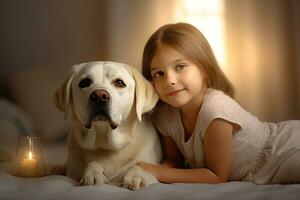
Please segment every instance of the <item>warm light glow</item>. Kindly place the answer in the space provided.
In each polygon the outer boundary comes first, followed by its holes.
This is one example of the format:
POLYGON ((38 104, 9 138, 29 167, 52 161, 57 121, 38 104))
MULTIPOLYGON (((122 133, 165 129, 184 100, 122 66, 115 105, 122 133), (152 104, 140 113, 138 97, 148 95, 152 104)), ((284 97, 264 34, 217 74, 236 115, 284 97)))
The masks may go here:
POLYGON ((29 159, 32 159, 32 153, 33 152, 29 151, 29 159))
POLYGON ((225 67, 226 63, 225 49, 225 45, 224 38, 225 40, 224 21, 224 0, 178 0, 177 2, 175 16, 174 16, 177 21, 182 21, 190 23, 199 29, 204 35, 209 42, 220 65, 223 70, 226 71, 225 67))

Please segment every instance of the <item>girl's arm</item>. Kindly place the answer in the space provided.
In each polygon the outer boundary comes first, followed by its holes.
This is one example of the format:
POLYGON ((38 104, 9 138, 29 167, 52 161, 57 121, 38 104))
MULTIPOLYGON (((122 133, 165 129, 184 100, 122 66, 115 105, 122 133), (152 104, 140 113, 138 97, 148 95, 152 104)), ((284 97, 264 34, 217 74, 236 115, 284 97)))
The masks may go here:
POLYGON ((171 137, 165 136, 161 134, 160 133, 160 137, 162 142, 164 154, 164 160, 163 160, 161 165, 166 167, 177 168, 183 168, 185 163, 185 160, 183 156, 172 139, 171 137))
POLYGON ((168 160, 171 160, 174 165, 154 165, 146 163, 140 163, 140 166, 147 171, 155 175, 160 182, 171 183, 181 182, 182 183, 217 183, 224 182, 228 181, 230 171, 231 157, 231 149, 233 126, 235 125, 231 123, 222 119, 215 119, 209 126, 203 139, 205 162, 206 165, 205 168, 185 169, 175 168, 178 163, 177 156, 173 157, 177 153, 172 152, 173 147, 171 142, 169 143, 163 140, 164 149, 168 160))

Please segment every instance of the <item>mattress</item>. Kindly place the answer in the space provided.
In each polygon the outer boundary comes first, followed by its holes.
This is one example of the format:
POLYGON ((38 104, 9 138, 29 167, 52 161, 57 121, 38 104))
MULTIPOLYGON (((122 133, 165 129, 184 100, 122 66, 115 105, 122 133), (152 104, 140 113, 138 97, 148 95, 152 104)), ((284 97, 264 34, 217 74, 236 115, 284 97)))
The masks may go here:
POLYGON ((28 199, 33 200, 37 199, 50 200, 54 199, 73 200, 97 200, 101 199, 110 200, 136 200, 141 199, 145 200, 152 199, 160 200, 170 199, 174 200, 181 199, 187 200, 204 199, 208 199, 217 200, 215 199, 230 200, 253 199, 258 200, 262 199, 283 200, 300 200, 300 184, 280 185, 256 185, 252 183, 240 182, 229 182, 218 184, 182 184, 184 183, 171 184, 157 183, 135 191, 131 191, 127 189, 105 184, 96 186, 81 186, 75 181, 65 176, 58 175, 54 175, 37 178, 22 178, 13 176, 6 172, 2 172, 0 175, 0 199, 3 200, 24 200, 28 199))

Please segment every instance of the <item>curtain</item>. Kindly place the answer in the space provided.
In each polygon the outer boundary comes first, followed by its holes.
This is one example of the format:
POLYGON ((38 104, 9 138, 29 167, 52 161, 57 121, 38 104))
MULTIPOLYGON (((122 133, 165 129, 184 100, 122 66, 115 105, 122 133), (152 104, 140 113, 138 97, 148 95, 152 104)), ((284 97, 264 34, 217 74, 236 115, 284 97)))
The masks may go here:
POLYGON ((260 118, 262 120, 278 122, 284 120, 300 118, 300 35, 299 23, 300 15, 300 3, 296 0, 225 0, 226 47, 228 71, 228 75, 234 84, 237 92, 236 98, 244 108, 260 118))

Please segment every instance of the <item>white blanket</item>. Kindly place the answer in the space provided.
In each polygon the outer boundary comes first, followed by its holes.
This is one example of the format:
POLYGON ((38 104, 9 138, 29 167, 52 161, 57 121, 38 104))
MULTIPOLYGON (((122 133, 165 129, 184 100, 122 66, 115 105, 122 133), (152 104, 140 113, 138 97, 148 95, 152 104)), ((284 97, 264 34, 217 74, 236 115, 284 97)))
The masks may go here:
POLYGON ((37 199, 50 200, 54 199, 73 200, 97 200, 101 199, 110 200, 118 200, 122 199, 135 200, 141 199, 145 200, 152 199, 170 199, 174 200, 179 199, 190 200, 201 199, 214 199, 230 200, 253 199, 258 200, 262 199, 283 200, 300 200, 300 184, 286 185, 256 185, 251 183, 239 182, 231 182, 219 184, 164 184, 160 183, 151 185, 145 188, 136 191, 132 191, 114 186, 109 185, 93 186, 80 186, 73 180, 64 176, 48 176, 40 178, 30 179, 25 179, 12 176, 6 173, 0 173, 0 199, 3 200, 22 200, 33 200, 37 199))

